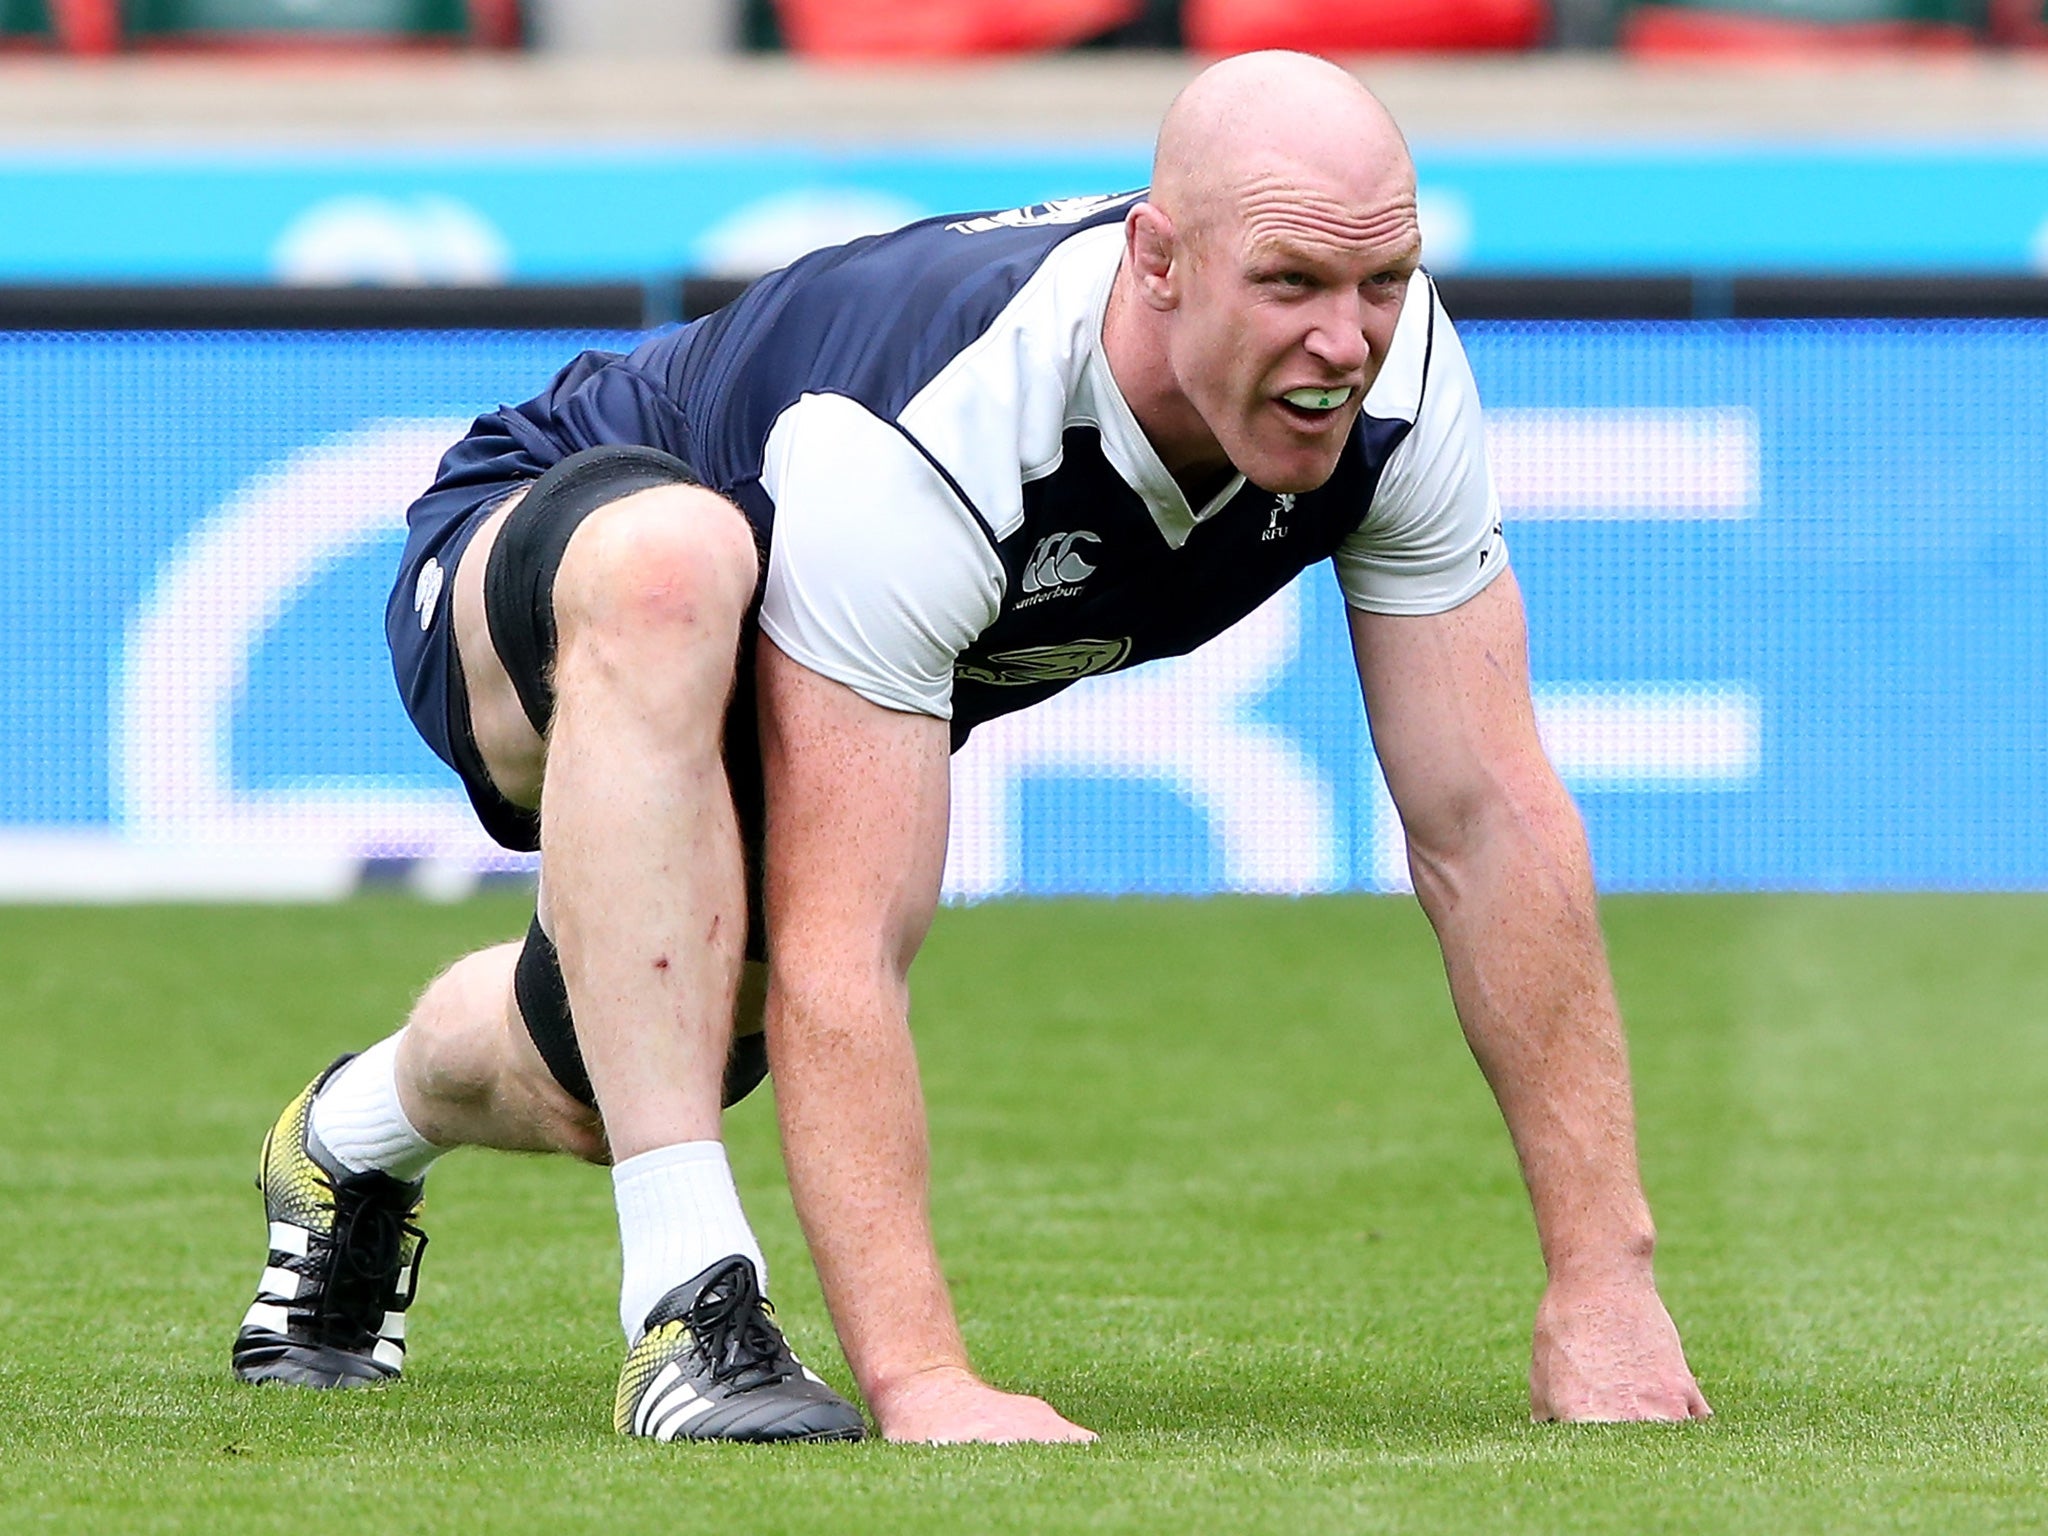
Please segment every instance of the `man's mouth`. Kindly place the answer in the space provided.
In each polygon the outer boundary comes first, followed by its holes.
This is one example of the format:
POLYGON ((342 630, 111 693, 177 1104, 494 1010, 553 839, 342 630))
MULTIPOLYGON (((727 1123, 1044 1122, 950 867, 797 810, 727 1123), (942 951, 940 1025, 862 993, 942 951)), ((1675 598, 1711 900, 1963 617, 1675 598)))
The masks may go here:
POLYGON ((1353 392, 1350 386, 1331 388, 1309 386, 1287 391, 1282 398, 1288 403, 1301 410, 1317 413, 1332 411, 1342 407, 1350 398, 1353 392))
POLYGON ((1287 391, 1279 397, 1279 403, 1286 414, 1302 425, 1319 426, 1335 417, 1351 400, 1355 392, 1351 386, 1324 387, 1320 386, 1305 386, 1287 391))

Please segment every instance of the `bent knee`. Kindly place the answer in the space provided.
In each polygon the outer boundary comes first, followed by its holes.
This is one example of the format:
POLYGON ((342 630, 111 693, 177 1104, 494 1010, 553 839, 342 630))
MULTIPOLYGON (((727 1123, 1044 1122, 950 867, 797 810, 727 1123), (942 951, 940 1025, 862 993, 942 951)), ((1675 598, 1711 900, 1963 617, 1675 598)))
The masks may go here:
POLYGON ((752 529, 736 506, 703 487, 675 484, 644 489, 598 510, 579 526, 565 551, 555 590, 556 618, 564 646, 592 636, 661 637, 666 644, 698 638, 722 647, 734 644, 759 579, 760 559, 752 529))
POLYGON ((607 1166, 613 1160, 599 1111, 566 1093, 542 1065, 523 1081, 524 1102, 530 1121, 539 1131, 543 1149, 565 1154, 594 1165, 607 1166))
POLYGON ((609 1162, 609 1153, 598 1112, 563 1089, 540 1056, 518 1012, 512 980, 522 946, 516 940, 460 959, 430 984, 410 1018, 401 1047, 410 1073, 422 1096, 456 1127, 472 1129, 453 1138, 521 1150, 558 1151, 595 1163, 609 1162))
POLYGON ((497 945, 460 958, 429 983, 408 1019, 403 1048, 413 1077, 425 1093, 440 1100, 467 1101, 486 1094, 498 1053, 493 1039, 505 989, 509 987, 519 951, 518 943, 497 945))

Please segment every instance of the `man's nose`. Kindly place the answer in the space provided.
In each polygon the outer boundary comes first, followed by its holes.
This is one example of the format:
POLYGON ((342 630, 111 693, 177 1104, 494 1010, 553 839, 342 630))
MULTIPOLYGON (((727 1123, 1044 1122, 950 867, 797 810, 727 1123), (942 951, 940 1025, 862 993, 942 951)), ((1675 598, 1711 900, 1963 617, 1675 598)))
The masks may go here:
POLYGON ((1345 289, 1332 292, 1307 340, 1307 350, 1334 372, 1354 374, 1363 368, 1368 351, 1364 328, 1364 301, 1356 292, 1345 289))

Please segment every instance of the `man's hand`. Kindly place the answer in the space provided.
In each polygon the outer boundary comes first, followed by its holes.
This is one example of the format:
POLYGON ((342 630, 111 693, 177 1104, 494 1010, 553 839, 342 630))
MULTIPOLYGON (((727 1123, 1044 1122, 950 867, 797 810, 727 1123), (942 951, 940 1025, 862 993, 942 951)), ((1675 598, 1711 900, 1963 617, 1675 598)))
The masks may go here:
POLYGON ((1578 1422, 1669 1421, 1709 1417, 1713 1413, 1689 1370, 1675 1326, 1650 1279, 1550 1285, 1537 1309, 1530 1383, 1532 1420, 1578 1422))
POLYGON ((885 1440, 902 1443, 1045 1443, 1094 1441, 1095 1433, 1070 1422, 1040 1398, 1000 1391, 958 1367, 940 1367, 913 1374, 872 1395, 870 1403, 885 1440))

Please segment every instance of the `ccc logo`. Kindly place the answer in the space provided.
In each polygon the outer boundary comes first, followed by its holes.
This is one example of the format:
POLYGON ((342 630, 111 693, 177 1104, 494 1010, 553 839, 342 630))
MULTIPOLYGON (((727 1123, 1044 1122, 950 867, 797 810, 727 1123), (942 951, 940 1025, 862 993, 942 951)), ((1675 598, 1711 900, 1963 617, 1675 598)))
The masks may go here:
POLYGON ((1077 584, 1095 572, 1096 568, 1079 551, 1078 546, 1084 541, 1088 544, 1100 544, 1101 540, 1093 533, 1085 530, 1050 536, 1040 541, 1027 562, 1021 580, 1022 591, 1031 594, 1077 584))

